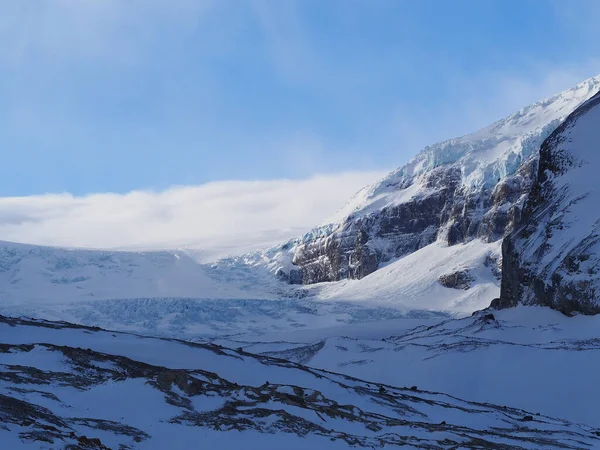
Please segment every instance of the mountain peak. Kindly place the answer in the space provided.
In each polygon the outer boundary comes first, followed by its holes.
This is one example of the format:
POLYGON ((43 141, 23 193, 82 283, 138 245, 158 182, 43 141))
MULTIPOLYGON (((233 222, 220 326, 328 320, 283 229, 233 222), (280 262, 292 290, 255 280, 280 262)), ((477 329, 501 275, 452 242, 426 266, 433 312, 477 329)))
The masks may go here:
POLYGON ((426 147, 403 166, 391 172, 382 179, 358 192, 333 218, 335 222, 342 221, 352 214, 367 214, 387 206, 409 201, 421 192, 413 186, 419 177, 441 166, 455 166, 461 170, 461 184, 474 189, 493 186, 501 179, 514 174, 523 161, 536 154, 543 140, 571 113, 600 90, 600 75, 588 79, 565 91, 530 105, 488 126, 469 134, 437 143, 426 147))

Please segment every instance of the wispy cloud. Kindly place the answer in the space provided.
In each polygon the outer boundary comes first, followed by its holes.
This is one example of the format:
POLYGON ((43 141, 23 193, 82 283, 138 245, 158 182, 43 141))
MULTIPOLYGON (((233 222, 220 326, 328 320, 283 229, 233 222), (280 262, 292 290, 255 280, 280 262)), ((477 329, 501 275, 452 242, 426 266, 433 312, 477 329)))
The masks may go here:
MULTIPOLYGON (((110 190, 124 192, 132 189, 198 183, 212 179, 302 177, 317 173, 399 166, 426 145, 472 131, 600 71, 594 51, 579 54, 543 52, 536 61, 539 48, 524 42, 510 53, 515 65, 473 61, 468 49, 447 47, 436 40, 435 22, 444 31, 455 26, 450 20, 432 20, 422 2, 387 2, 223 0, 46 0, 42 2, 0 0, 0 144, 7 149, 4 164, 27 168, 23 176, 9 173, 0 185, 4 192, 21 193, 69 190, 77 193, 110 190)), ((552 1, 570 36, 594 31, 594 0, 552 1)), ((496 54, 491 45, 486 54, 496 54)), ((556 40, 566 41, 564 32, 556 40)), ((591 48, 597 40, 588 38, 591 48)))
POLYGON ((199 21, 206 16, 214 4, 213 0, 175 0, 167 2, 156 0, 131 0, 127 1, 113 0, 49 0, 41 2, 24 2, 8 0, 0 0, 0 56, 7 63, 19 64, 29 57, 38 58, 52 58, 55 65, 86 60, 128 64, 136 60, 152 41, 159 40, 162 32, 185 34, 197 26, 199 21))
POLYGON ((372 172, 356 172, 317 176, 302 180, 249 181, 224 181, 197 186, 177 187, 161 192, 133 192, 126 194, 100 194, 78 197, 67 194, 53 194, 24 197, 0 198, 0 234, 4 240, 50 245, 101 248, 130 248, 149 249, 183 247, 194 247, 212 255, 221 255, 278 243, 296 236, 319 224, 358 190, 383 174, 372 172))
POLYGON ((600 59, 591 58, 585 61, 570 65, 555 65, 539 61, 531 62, 526 73, 505 71, 485 71, 475 74, 468 74, 448 68, 442 83, 452 85, 452 94, 445 103, 438 104, 434 110, 427 104, 416 105, 399 102, 395 112, 384 126, 388 128, 381 133, 388 140, 381 146, 388 148, 407 148, 408 158, 427 145, 473 132, 507 116, 519 109, 570 88, 590 77, 600 74, 600 59))

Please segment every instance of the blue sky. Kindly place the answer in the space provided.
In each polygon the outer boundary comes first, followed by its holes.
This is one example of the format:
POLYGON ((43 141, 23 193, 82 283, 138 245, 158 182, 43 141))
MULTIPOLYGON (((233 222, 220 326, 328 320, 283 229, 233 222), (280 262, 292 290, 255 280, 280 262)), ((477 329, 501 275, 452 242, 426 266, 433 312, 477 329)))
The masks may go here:
POLYGON ((418 0, 262 0, 50 0, 28 1, 0 0, 0 143, 4 168, 0 183, 0 196, 23 196, 50 193, 84 194, 141 190, 161 191, 175 185, 194 185, 223 180, 306 179, 318 174, 391 170, 405 162, 426 144, 469 132, 534 101, 600 72, 597 23, 600 18, 600 7, 596 1, 506 0, 418 0))

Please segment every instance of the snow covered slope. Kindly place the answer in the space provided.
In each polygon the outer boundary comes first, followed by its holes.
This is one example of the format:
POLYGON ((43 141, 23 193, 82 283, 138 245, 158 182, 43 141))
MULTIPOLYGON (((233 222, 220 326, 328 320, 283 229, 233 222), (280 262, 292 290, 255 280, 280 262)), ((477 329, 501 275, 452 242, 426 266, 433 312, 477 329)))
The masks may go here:
MULTIPOLYGON (((422 309, 441 310, 454 314, 466 314, 485 307, 500 294, 501 242, 521 222, 524 205, 537 179, 541 143, 573 112, 600 90, 600 77, 595 77, 553 97, 534 104, 488 127, 466 136, 427 147, 405 166, 358 193, 330 223, 317 228, 300 238, 265 251, 223 260, 212 265, 210 274, 218 279, 248 285, 270 285, 274 290, 273 276, 287 284, 294 295, 306 294, 322 300, 353 301, 392 306, 401 310, 422 309), (304 285, 306 289, 293 291, 294 285, 304 285)), ((278 292, 288 295, 282 286, 278 292)))
POLYGON ((600 316, 583 316, 569 317, 548 308, 520 306, 457 320, 438 321, 430 320, 392 320, 369 324, 336 327, 329 329, 240 337, 236 340, 218 340, 221 344, 242 347, 248 351, 286 358, 309 365, 373 381, 403 386, 418 385, 419 389, 439 391, 470 401, 506 405, 599 427, 598 402, 600 391, 597 376, 600 366, 600 347, 598 337, 600 316))
POLYGON ((308 284, 347 279, 360 279, 372 273, 388 261, 410 254, 439 240, 451 245, 467 242, 477 238, 487 242, 497 241, 513 230, 536 175, 540 145, 570 113, 600 89, 600 76, 588 80, 558 95, 530 106, 488 127, 466 136, 427 147, 407 164, 373 185, 364 189, 343 208, 333 222, 320 227, 280 249, 290 255, 273 265, 274 273, 287 282, 308 284))
MULTIPOLYGON (((0 242, 0 299, 3 306, 10 304, 31 304, 49 302, 65 302, 95 299, 177 297, 210 298, 248 298, 248 294, 232 286, 216 282, 207 276, 203 267, 184 251, 138 252, 123 252, 69 249, 0 242)), ((259 286, 253 292, 256 298, 262 298, 259 286)))
POLYGON ((500 254, 500 242, 484 243, 478 239, 467 243, 451 246, 441 242, 436 242, 385 265, 373 273, 359 280, 345 280, 308 286, 307 291, 323 300, 349 301, 377 306, 393 307, 405 311, 418 310, 445 311, 457 315, 468 315, 477 310, 487 307, 492 299, 499 295, 498 279, 494 274, 500 254))
POLYGON ((497 304, 501 306, 510 306, 518 303, 547 305, 569 314, 575 311, 592 314, 600 313, 600 179, 598 175, 600 168, 600 93, 577 109, 542 145, 537 181, 529 198, 523 221, 524 225, 503 243, 504 256, 501 300, 497 304))
POLYGON ((410 387, 396 387, 369 382, 281 360, 216 346, 155 339, 57 323, 17 320, 0 316, 0 438, 3 448, 132 449, 180 449, 199 448, 239 449, 374 448, 441 449, 476 448, 499 449, 591 449, 600 446, 599 431, 595 428, 508 407, 462 401, 455 397, 410 387))

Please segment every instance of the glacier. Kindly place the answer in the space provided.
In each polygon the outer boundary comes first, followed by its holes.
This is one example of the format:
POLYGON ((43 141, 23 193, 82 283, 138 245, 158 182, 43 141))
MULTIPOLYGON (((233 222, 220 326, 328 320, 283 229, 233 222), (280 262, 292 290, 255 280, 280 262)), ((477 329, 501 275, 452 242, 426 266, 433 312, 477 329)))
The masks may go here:
MULTIPOLYGON (((342 313, 343 307, 331 308, 327 304, 354 305, 348 308, 365 311, 361 317, 378 317, 371 308, 380 308, 392 317, 418 311, 463 316, 487 306, 492 299, 500 296, 501 240, 518 222, 537 168, 539 146, 568 115, 600 89, 600 76, 584 81, 573 88, 525 108, 475 133, 427 147, 408 163, 380 181, 361 190, 332 220, 297 239, 263 250, 208 262, 198 250, 183 249, 148 252, 123 252, 43 247, 0 242, 0 312, 89 323, 98 320, 104 325, 143 332, 191 335, 194 323, 199 334, 219 334, 226 328, 218 317, 229 317, 234 333, 253 326, 253 319, 272 316, 274 311, 296 310, 290 305, 308 302, 316 312, 313 316, 315 327, 326 310, 341 322, 351 320, 342 313), (422 208, 433 199, 447 209, 443 216, 422 216, 422 208), (303 256, 311 253, 306 266, 316 274, 314 279, 302 279, 303 256), (145 318, 135 325, 135 315, 161 308, 155 319, 145 318), (462 289, 441 281, 461 277, 470 280, 462 289), (398 220, 417 224, 413 230, 394 229, 398 220), (247 316, 232 314, 244 300, 250 312, 247 316), (449 181, 455 191, 440 195, 441 181, 449 181), (340 276, 345 263, 361 277, 340 276), (339 271, 332 273, 334 259, 339 271), (401 215, 412 210, 413 217, 401 215)), ((276 327, 310 326, 311 320, 283 319, 269 320, 264 332, 276 327)))

